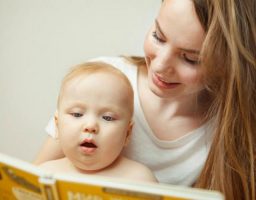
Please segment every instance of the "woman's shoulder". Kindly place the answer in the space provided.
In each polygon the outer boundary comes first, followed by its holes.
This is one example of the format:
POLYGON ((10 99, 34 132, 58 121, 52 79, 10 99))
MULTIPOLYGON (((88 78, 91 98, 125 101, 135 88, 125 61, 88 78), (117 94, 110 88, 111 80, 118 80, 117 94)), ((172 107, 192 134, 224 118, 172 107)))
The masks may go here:
POLYGON ((105 62, 112 65, 117 68, 128 67, 139 67, 139 66, 144 64, 145 63, 145 59, 143 57, 131 56, 99 56, 101 57, 96 57, 89 60, 90 61, 98 61, 105 62))
POLYGON ((118 61, 124 57, 118 56, 97 56, 99 57, 95 57, 88 60, 91 61, 95 61, 110 62, 114 62, 118 61))
POLYGON ((131 57, 119 56, 100 56, 102 57, 98 57, 88 60, 91 61, 97 61, 104 62, 111 65, 116 68, 123 72, 123 73, 129 77, 137 74, 137 64, 128 59, 131 57))

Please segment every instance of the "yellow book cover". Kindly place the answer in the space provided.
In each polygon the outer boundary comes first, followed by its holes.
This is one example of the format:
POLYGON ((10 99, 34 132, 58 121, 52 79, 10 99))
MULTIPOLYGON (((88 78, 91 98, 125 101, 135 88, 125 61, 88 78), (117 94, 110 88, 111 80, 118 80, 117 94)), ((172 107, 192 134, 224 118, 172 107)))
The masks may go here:
POLYGON ((40 200, 44 198, 42 198, 41 185, 39 181, 39 177, 43 176, 44 174, 41 170, 29 163, 24 162, 8 156, 0 153, 0 200, 40 200))
POLYGON ((186 187, 155 183, 145 183, 106 177, 82 175, 50 174, 27 162, 0 153, 0 200, 225 200, 222 194, 216 191, 205 190, 186 187))

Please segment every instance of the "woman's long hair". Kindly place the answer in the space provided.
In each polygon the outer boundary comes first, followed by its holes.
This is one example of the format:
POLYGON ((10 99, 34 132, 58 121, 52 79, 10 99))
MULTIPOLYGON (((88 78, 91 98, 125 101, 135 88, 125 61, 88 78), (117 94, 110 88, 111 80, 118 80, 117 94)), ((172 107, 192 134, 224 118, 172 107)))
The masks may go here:
POLYGON ((207 90, 213 98, 209 108, 208 117, 214 119, 215 125, 214 137, 211 149, 207 160, 200 176, 195 185, 197 187, 218 190, 224 193, 226 199, 238 199, 255 200, 256 196, 255 192, 256 154, 256 0, 193 0, 198 17, 206 32, 206 38, 204 42, 201 54, 202 62, 202 66, 205 71, 205 82, 207 90))
MULTIPOLYGON (((206 32, 206 36, 201 53, 201 59, 202 67, 205 72, 205 85, 210 98, 209 107, 207 114, 208 119, 215 123, 214 138, 206 163, 197 181, 194 186, 196 187, 221 191, 228 200, 238 199, 255 200, 256 196, 255 191, 256 163, 256 57, 256 0, 193 0, 196 12, 200 21, 206 32)), ((145 58, 137 57, 126 58, 138 66, 145 66, 145 58)))

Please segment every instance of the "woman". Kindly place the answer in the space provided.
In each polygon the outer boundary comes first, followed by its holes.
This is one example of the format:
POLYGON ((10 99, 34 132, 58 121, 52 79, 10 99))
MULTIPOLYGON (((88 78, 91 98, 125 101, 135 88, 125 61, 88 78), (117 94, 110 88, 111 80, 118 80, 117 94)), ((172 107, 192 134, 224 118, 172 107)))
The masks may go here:
MULTIPOLYGON (((256 4, 254 0, 241 1, 237 0, 164 0, 158 15, 145 40, 144 46, 145 58, 129 58, 130 63, 122 58, 101 58, 97 59, 108 62, 124 71, 132 83, 135 91, 135 125, 130 144, 123 153, 130 158, 142 162, 152 169, 159 181, 174 184, 192 185, 196 187, 219 190, 224 193, 227 199, 255 199, 255 184, 256 118, 255 114, 256 108, 256 66, 255 62, 256 48, 256 37, 255 22, 256 4)), ((36 162, 37 163, 63 156, 57 141, 50 138, 45 144, 36 162)), ((50 127, 50 132, 54 133, 54 128, 50 127)))

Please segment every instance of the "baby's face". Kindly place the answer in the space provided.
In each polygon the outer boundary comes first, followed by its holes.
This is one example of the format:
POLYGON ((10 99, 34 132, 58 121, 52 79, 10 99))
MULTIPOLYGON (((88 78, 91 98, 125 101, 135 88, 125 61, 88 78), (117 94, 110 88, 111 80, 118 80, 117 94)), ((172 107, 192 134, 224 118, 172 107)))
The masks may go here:
POLYGON ((127 132, 129 131, 132 112, 128 105, 130 99, 126 84, 124 82, 120 77, 108 73, 98 72, 99 73, 88 75, 81 75, 65 84, 59 103, 57 122, 60 142, 65 155, 69 158, 76 167, 83 170, 99 170, 104 168, 109 165, 118 157, 122 150, 127 138, 127 132))

